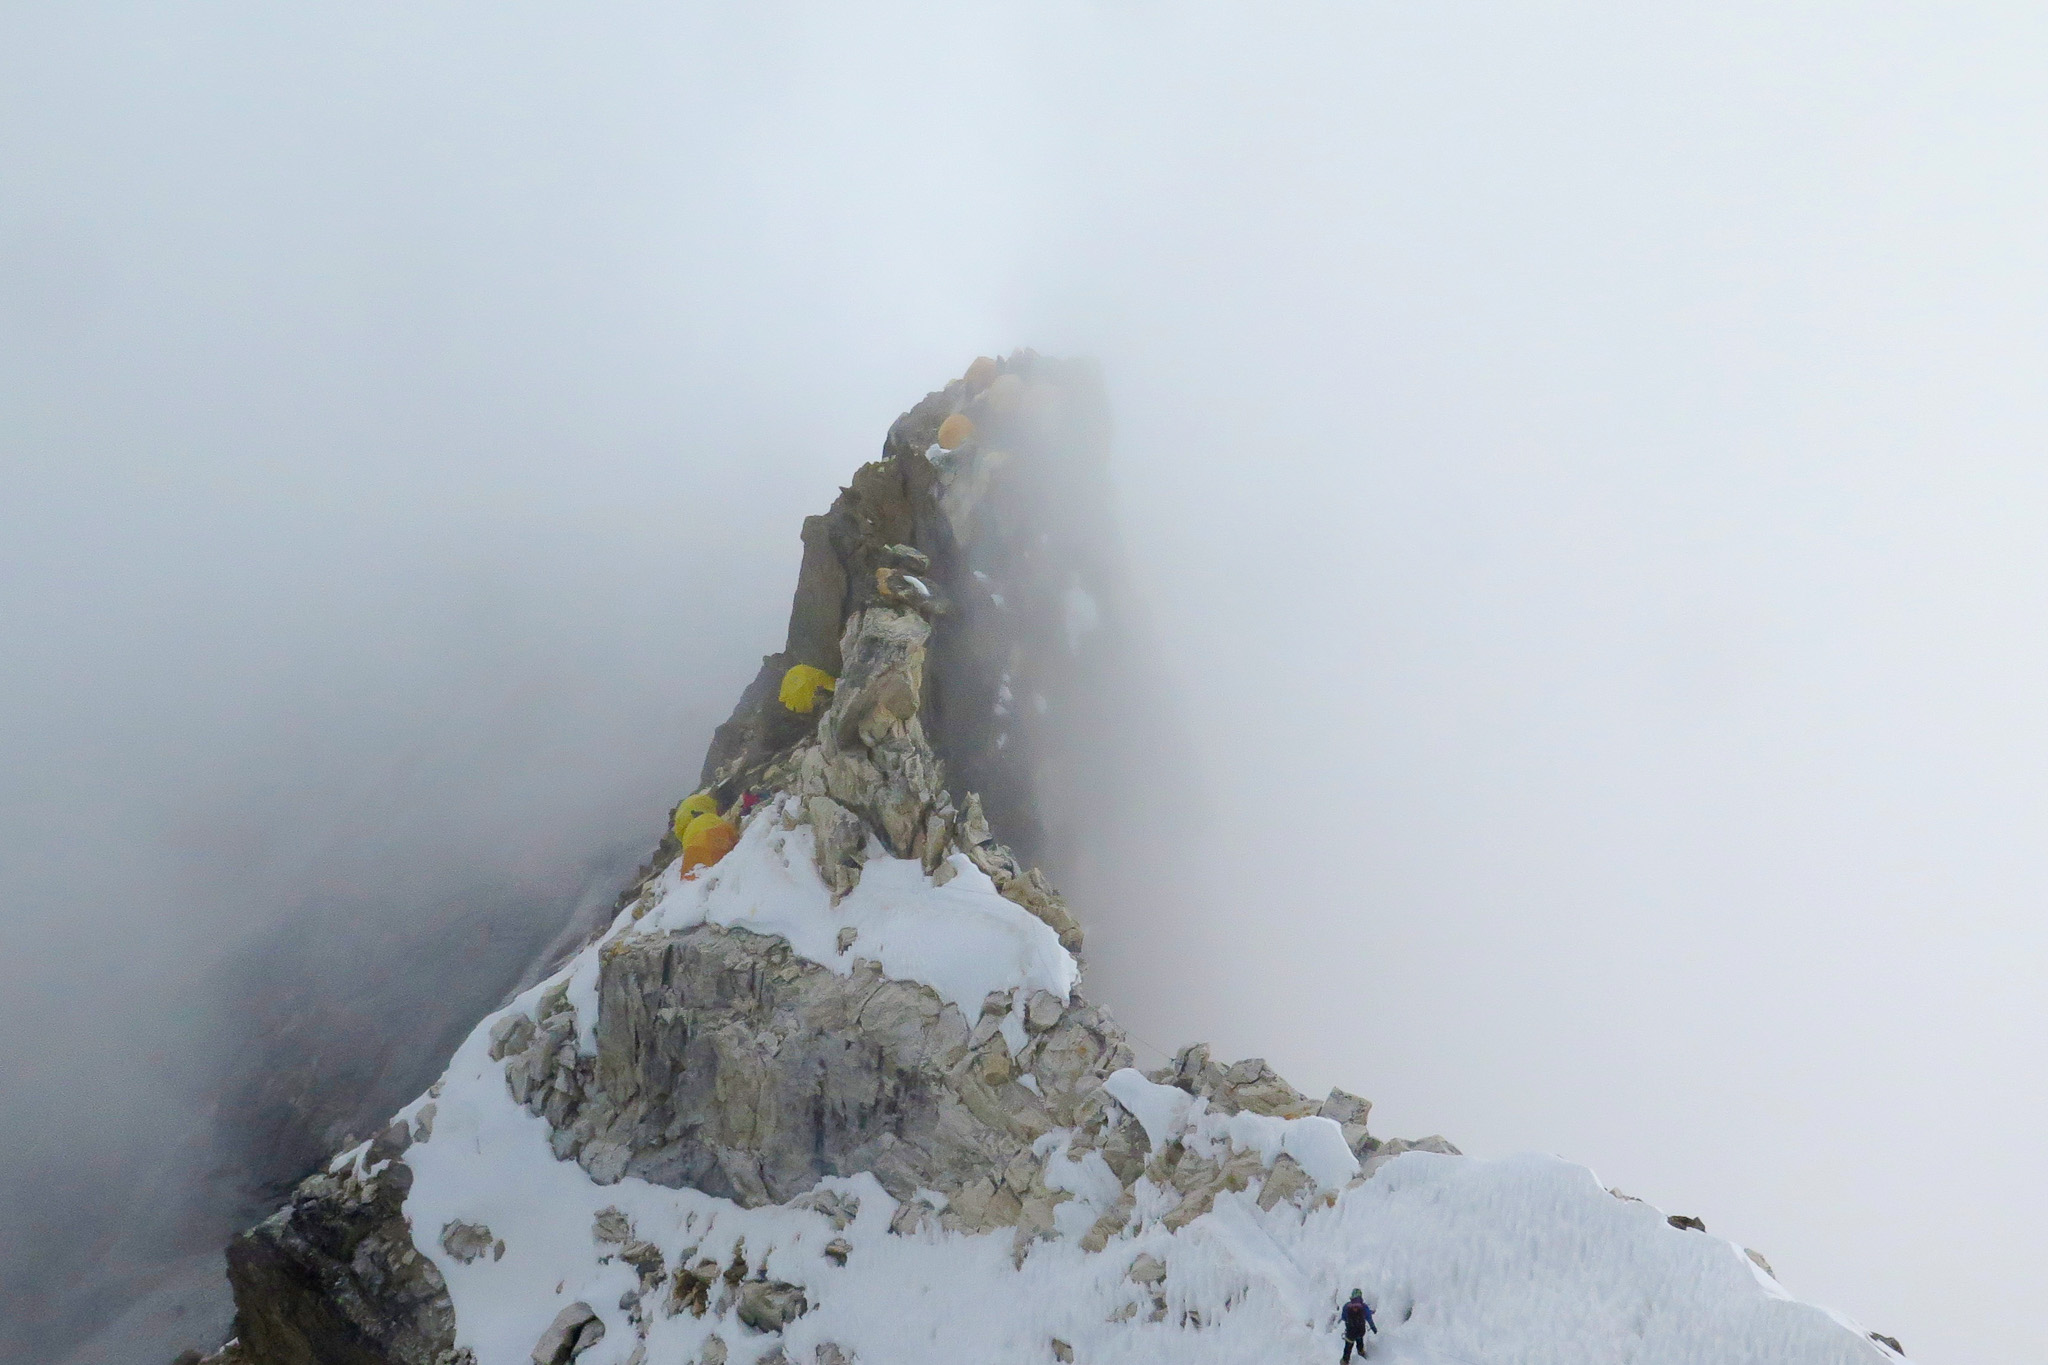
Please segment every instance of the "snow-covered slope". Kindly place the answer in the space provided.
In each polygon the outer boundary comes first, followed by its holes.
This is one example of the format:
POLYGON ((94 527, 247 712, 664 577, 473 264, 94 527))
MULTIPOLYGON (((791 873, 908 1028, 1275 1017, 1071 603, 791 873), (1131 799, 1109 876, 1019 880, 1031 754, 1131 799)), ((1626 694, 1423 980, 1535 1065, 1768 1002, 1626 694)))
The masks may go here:
MULTIPOLYGON (((482 1365, 521 1365, 565 1306, 586 1303, 605 1327, 581 1365, 708 1360, 723 1346, 732 1365, 773 1357, 808 1362, 824 1343, 865 1361, 1047 1362, 1062 1345, 1080 1362, 1324 1361, 1335 1347, 1334 1308, 1351 1287, 1363 1287, 1383 1326, 1373 1358, 1422 1364, 1873 1362, 1888 1355, 1852 1326, 1792 1299, 1730 1242, 1671 1227, 1656 1209, 1612 1196, 1589 1171, 1546 1156, 1487 1161, 1415 1151, 1397 1156, 1365 1180, 1332 1120, 1212 1114, 1205 1101, 1124 1069, 1106 1087, 1140 1121, 1155 1149, 1172 1141, 1296 1156, 1326 1197, 1260 1208, 1260 1185, 1219 1195, 1210 1211, 1174 1231, 1162 1225, 1172 1197, 1140 1177, 1135 1219, 1100 1252, 1082 1251, 1078 1240, 1123 1190, 1099 1157, 1060 1163, 1067 1133, 1040 1138, 1070 1193, 1055 1235, 1017 1252, 1011 1232, 950 1233, 930 1220, 910 1231, 891 1231, 900 1205, 869 1175, 824 1179, 818 1208, 754 1207, 628 1177, 604 1186, 550 1149, 550 1124, 513 1100, 490 1040, 498 1020, 532 1013, 547 990, 565 982, 580 1011, 597 1009, 597 963, 618 939, 709 921, 780 934, 809 960, 843 973, 853 954, 836 948, 843 927, 894 976, 925 982, 959 1005, 999 990, 1069 989, 1075 965, 1044 926, 998 896, 972 868, 935 888, 915 863, 876 857, 856 892, 835 908, 798 830, 763 809, 727 861, 691 882, 668 876, 642 918, 629 911, 561 973, 479 1027, 457 1054, 438 1089, 399 1116, 411 1126, 430 1110, 431 1136, 406 1152, 415 1179, 403 1208, 419 1246, 447 1280, 458 1341, 482 1365), (735 1265, 745 1279, 797 1286, 808 1309, 775 1333, 752 1330, 739 1317, 744 1288, 722 1278, 735 1265), (458 1258, 436 1234, 459 1224, 486 1229, 503 1251, 458 1258), (677 1273, 702 1265, 717 1277, 701 1313, 678 1305, 677 1273)), ((370 1160, 359 1148, 337 1166, 370 1160)))

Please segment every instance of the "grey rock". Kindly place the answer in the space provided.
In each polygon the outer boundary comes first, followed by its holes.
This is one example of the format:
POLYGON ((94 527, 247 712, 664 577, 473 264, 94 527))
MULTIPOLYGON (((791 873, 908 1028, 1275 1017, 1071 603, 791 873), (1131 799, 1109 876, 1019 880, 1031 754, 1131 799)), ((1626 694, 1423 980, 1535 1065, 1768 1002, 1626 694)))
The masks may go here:
POLYGON ((869 836, 867 828, 859 816, 828 796, 814 795, 804 801, 805 816, 814 833, 814 860, 821 877, 832 890, 836 903, 857 885, 865 862, 869 836))
POLYGON ((1359 1160, 1364 1161, 1377 1146, 1368 1133, 1367 1122, 1371 1107, 1369 1100, 1334 1087, 1318 1110, 1318 1114, 1338 1123, 1349 1148, 1359 1160))
POLYGON ((1174 1164, 1163 1182, 1181 1193, 1181 1199, 1162 1219, 1162 1225, 1171 1230, 1177 1230, 1210 1210, 1216 1197, 1222 1193, 1243 1191, 1265 1175, 1265 1169, 1258 1153, 1246 1150, 1234 1150, 1219 1160, 1185 1154, 1174 1164))
MULTIPOLYGON (((745 789, 759 785, 762 774, 791 746, 814 732, 817 715, 793 713, 779 702, 780 684, 787 669, 802 661, 785 652, 765 656, 752 682, 744 690, 732 716, 715 730, 696 785, 720 792, 725 800, 745 789)), ((657 861, 670 860, 681 852, 670 828, 665 835, 657 861)))
POLYGON ((1071 1365, 1074 1359, 1074 1354, 1071 1345, 1062 1339, 1054 1338, 1051 1342, 1051 1350, 1055 1360, 1064 1365, 1071 1365))
POLYGON ((682 932, 626 938, 601 963, 597 1058, 555 1065, 546 1094, 530 1090, 526 1104, 554 1123, 556 1152, 582 1161, 598 1180, 629 1174, 660 1184, 692 1187, 746 1204, 783 1203, 809 1192, 822 1177, 871 1171, 898 1200, 925 1188, 951 1194, 979 1172, 1006 1167, 1057 1122, 1071 1121, 1088 1095, 1130 1057, 1122 1037, 1092 1005, 1068 1006, 1033 1043, 1042 1097, 1015 1083, 1004 1048, 973 1052, 965 1020, 924 986, 883 979, 871 963, 844 977, 795 956, 783 940, 738 929, 700 924, 682 932))
POLYGON ((890 1230, 892 1234, 902 1236, 914 1236, 937 1221, 937 1211, 922 1199, 911 1199, 901 1203, 892 1216, 890 1230))
POLYGON ((580 1159, 594 1183, 601 1185, 616 1184, 624 1175, 631 1156, 630 1150, 622 1144, 614 1142, 593 1142, 584 1147, 580 1159))
POLYGON ((669 1311, 671 1316, 686 1312, 695 1317, 703 1317, 710 1309, 713 1291, 720 1278, 720 1269, 716 1262, 708 1259, 701 1259, 692 1266, 685 1267, 680 1263, 681 1257, 671 1280, 669 1311))
POLYGON ((624 1244, 633 1239, 633 1228, 630 1220, 623 1211, 614 1206, 608 1206, 597 1213, 593 1219, 592 1232, 593 1240, 601 1244, 624 1244))
POLYGON ((1167 1270, 1164 1262, 1146 1252, 1135 1258, 1127 1272, 1127 1278, 1140 1285, 1151 1285, 1163 1283, 1167 1275, 1167 1270))
POLYGON ((402 1122, 394 1121, 373 1139, 367 1151, 366 1162, 371 1165, 381 1162, 396 1159, 409 1149, 413 1142, 413 1134, 410 1126, 402 1122))
POLYGON ((1034 1034, 1047 1032, 1057 1024, 1064 1010, 1064 1004, 1058 997, 1049 992, 1041 990, 1034 993, 1027 1007, 1025 1021, 1027 1029, 1034 1034))
POLYGON ((913 547, 900 544, 892 544, 884 547, 884 553, 893 559, 898 566, 920 573, 928 572, 931 567, 930 557, 923 552, 913 547))
POLYGON ((1128 1187, 1109 1210, 1099 1217, 1082 1239, 1081 1246, 1084 1251, 1095 1253, 1105 1250, 1108 1242, 1128 1225, 1135 1209, 1135 1196, 1128 1187))
POLYGON ((738 1292, 736 1314, 741 1322, 757 1332, 768 1333, 780 1332, 787 1324, 809 1311, 808 1299, 800 1286, 779 1281, 752 1280, 741 1283, 738 1292))
POLYGON ((1005 1021, 1012 1010, 1011 994, 1007 992, 993 992, 984 1001, 981 1013, 969 1037, 967 1045, 970 1050, 980 1051, 1000 1035, 1005 1021))
POLYGON ((635 1240, 626 1244, 620 1252, 620 1258, 633 1267, 644 1280, 654 1277, 661 1271, 664 1259, 661 1251, 655 1244, 642 1240, 635 1240))
POLYGON ((1257 1201, 1259 1208, 1269 1211, 1281 1202, 1293 1202, 1303 1191, 1313 1191, 1314 1183, 1292 1156, 1283 1153, 1275 1161, 1269 1172, 1265 1175, 1257 1201))
POLYGON ((1706 1232, 1706 1227, 1703 1221, 1695 1217, 1683 1215, 1672 1215, 1667 1218, 1668 1224, 1676 1229, 1706 1232))
POLYGON ((720 1336, 714 1334, 708 1337, 699 1355, 699 1365, 726 1365, 728 1357, 728 1348, 720 1336))
POLYGON ((1275 1073, 1261 1058, 1247 1059, 1225 1066, 1212 1061, 1207 1045, 1195 1044, 1183 1048, 1169 1065, 1149 1075, 1155 1083, 1171 1085, 1209 1100, 1212 1109, 1225 1113, 1247 1112, 1286 1118, 1306 1117, 1317 1113, 1317 1106, 1275 1073))
POLYGON ((1084 940, 1081 929, 1062 899, 1037 869, 1025 869, 1010 850, 995 841, 977 793, 970 792, 956 824, 957 843, 973 864, 991 878, 1000 894, 1025 908, 1054 930, 1067 950, 1079 954, 1084 940))
POLYGON ((485 1225, 453 1220, 444 1226, 440 1235, 440 1244, 445 1252, 462 1264, 471 1264, 493 1250, 494 1239, 491 1230, 485 1225))
POLYGON ((1129 1186, 1141 1175, 1149 1153, 1149 1140, 1140 1125, 1134 1121, 1127 1121, 1107 1133, 1099 1148, 1107 1164, 1123 1185, 1129 1186))
POLYGON ((1317 1111, 1320 1116, 1329 1118, 1341 1124, 1355 1124, 1363 1125, 1367 1122, 1371 1106, 1369 1100, 1334 1087, 1317 1111))
POLYGON ((809 664, 836 676, 841 667, 838 643, 843 624, 844 605, 848 586, 846 571, 832 544, 832 524, 829 516, 806 517, 802 530, 803 555, 787 633, 786 651, 792 662, 809 664))
POLYGON ((1870 1340, 1881 1345, 1897 1356, 1904 1357, 1903 1347, 1897 1338, 1873 1332, 1867 1334, 1870 1340))
POLYGON ((563 1308, 538 1340, 531 1353, 532 1365, 566 1365, 601 1340, 605 1333, 604 1323, 587 1303, 576 1301, 563 1308))
MULTIPOLYGON (((1362 1159, 1361 1176, 1369 1178, 1394 1157, 1410 1151, 1423 1151, 1441 1155, 1458 1156, 1463 1154, 1442 1136, 1433 1135, 1417 1140, 1389 1139, 1373 1148, 1369 1157, 1362 1159)), ((1621 1195, 1625 1200, 1630 1196, 1621 1195)))
POLYGON ((493 1024, 490 1031, 490 1055, 493 1060, 499 1060, 509 1055, 524 1051, 531 1041, 535 1028, 534 1021, 526 1015, 517 1013, 504 1016, 493 1024))
POLYGON ((1009 850, 994 840, 978 794, 970 792, 956 824, 957 842, 973 864, 991 878, 1000 894, 1026 909, 1053 929, 1069 952, 1079 953, 1083 943, 1082 929, 1061 898, 1036 868, 1025 869, 1009 850))
MULTIPOLYGON (((908 749, 887 749, 888 741, 922 737, 911 729, 922 706, 924 661, 931 628, 917 613, 876 605, 857 613, 848 620, 841 643, 847 666, 821 731, 828 761, 841 752, 867 750, 867 757, 887 776, 887 759, 913 756, 908 749)), ((900 857, 908 850, 891 841, 900 857)))
POLYGON ((830 1190, 816 1190, 789 1201, 792 1207, 818 1212, 829 1219, 835 1231, 843 1231, 858 1215, 860 1202, 857 1197, 830 1190))
POLYGON ((413 1175, 402 1159, 395 1159, 370 1180, 319 1173, 299 1185, 290 1204, 229 1243, 227 1257, 242 1350, 251 1360, 273 1365, 438 1365, 444 1353, 454 1352, 452 1307, 438 1269, 414 1249, 402 1207, 413 1175))
POLYGON ((1759 1252, 1753 1249, 1744 1248, 1746 1257, 1772 1279, 1776 1279, 1775 1273, 1766 1258, 1759 1252))
POLYGON ((924 667, 931 626, 919 613, 877 603, 850 615, 841 644, 846 670, 830 707, 818 727, 818 748, 798 756, 799 788, 808 799, 816 787, 861 818, 895 856, 920 859, 928 873, 936 870, 951 844, 952 813, 941 764, 927 740, 919 717, 924 701, 924 667))

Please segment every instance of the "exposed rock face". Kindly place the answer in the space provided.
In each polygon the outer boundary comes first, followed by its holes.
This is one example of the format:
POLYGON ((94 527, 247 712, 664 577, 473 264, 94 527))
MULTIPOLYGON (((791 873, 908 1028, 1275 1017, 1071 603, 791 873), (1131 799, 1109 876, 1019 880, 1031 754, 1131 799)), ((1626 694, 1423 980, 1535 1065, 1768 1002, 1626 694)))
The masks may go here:
MULTIPOLYGON (((852 671, 845 646, 848 623, 867 607, 906 605, 891 588, 911 554, 929 564, 932 548, 951 544, 933 491, 939 476, 922 452, 904 450, 862 467, 826 515, 807 519, 803 531, 804 554, 784 650, 767 657, 730 718, 715 733, 700 775, 700 785, 716 788, 728 800, 793 743, 813 731, 816 720, 781 708, 777 696, 781 676, 792 666, 805 662, 838 678, 852 671)), ((917 598, 916 605, 935 615, 944 605, 935 595, 917 598)))
POLYGON ((737 1315, 741 1322, 755 1331, 766 1333, 779 1332, 788 1324, 808 1311, 808 1301, 802 1287, 781 1282, 760 1280, 743 1282, 737 1296, 737 1315))
POLYGON ((244 1358, 262 1365, 459 1365, 452 1312, 440 1272, 416 1250, 402 1210, 412 1171, 395 1156, 373 1178, 316 1174, 299 1185, 290 1204, 230 1244, 227 1258, 238 1310, 237 1333, 244 1358))
MULTIPOLYGON (((701 924, 682 933, 634 938, 602 961, 596 1057, 576 1054, 574 1010, 560 992, 545 998, 539 1022, 501 1024, 512 1096, 555 1127, 557 1155, 576 1159, 602 1184, 630 1175, 658 1184, 694 1187, 750 1206, 795 1200, 825 1176, 871 1171, 899 1199, 926 1188, 951 1195, 989 1172, 1006 1172, 1045 1132, 1080 1121, 1104 1077, 1130 1062, 1129 1046, 1099 1010, 1083 1002, 1051 1008, 1036 1000, 1037 1024, 1021 1053, 1012 1056, 999 1025, 1011 1002, 998 996, 972 1025, 925 986, 886 979, 868 962, 846 977, 799 958, 778 938, 701 924)), ((1053 1196, 1027 1179, 1016 1192, 1020 1200, 1053 1196)))
MULTIPOLYGON (((783 650, 768 657, 707 752, 699 782, 728 802, 749 789, 787 788, 800 773, 805 796, 823 796, 862 818, 898 856, 919 856, 935 869, 949 846, 962 847, 1007 896, 1053 926, 1072 950, 1080 947, 1081 928, 1036 864, 1043 856, 1049 807, 1072 805, 1074 784, 1066 780, 1058 803, 1040 793, 1058 766, 1052 734, 1124 729, 1152 708, 1129 702, 1132 682, 1115 651, 1079 649, 1081 638, 1105 627, 1120 609, 1106 596, 1123 575, 1103 558, 1117 539, 1108 528, 1107 405, 1093 367, 1025 353, 933 392, 891 426, 881 459, 861 467, 828 512, 804 523, 802 564, 783 650), (782 673, 799 662, 821 668, 841 680, 824 724, 786 711, 775 696, 782 673), (940 424, 957 413, 972 418, 970 439, 943 453, 935 445, 940 424)), ((827 883, 847 890, 851 828, 824 805, 813 810, 827 883)), ((676 850, 666 843, 642 876, 664 867, 676 850)))
POLYGON ((533 1365, 566 1365, 603 1339, 606 1328, 589 1304, 578 1301, 568 1305, 561 1310, 536 1344, 531 1355, 533 1365))

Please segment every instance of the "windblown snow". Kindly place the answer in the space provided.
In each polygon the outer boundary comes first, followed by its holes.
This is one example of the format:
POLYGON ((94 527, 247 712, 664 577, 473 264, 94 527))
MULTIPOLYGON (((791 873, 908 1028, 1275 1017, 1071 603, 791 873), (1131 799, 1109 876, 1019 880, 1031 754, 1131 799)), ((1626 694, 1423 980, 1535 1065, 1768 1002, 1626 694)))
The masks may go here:
POLYGON ((800 956, 843 974, 862 956, 893 977, 922 982, 973 1017, 990 991, 1071 993, 1078 968, 1044 924, 1008 901, 960 855, 951 878, 935 886, 916 863, 872 853, 858 887, 836 906, 812 865, 808 828, 785 829, 773 805, 757 812, 728 858, 689 881, 664 872, 657 902, 637 921, 628 912, 567 967, 479 1025, 457 1052, 440 1084, 398 1116, 411 1123, 431 1104, 430 1133, 405 1155, 415 1177, 404 1208, 417 1245, 447 1280, 458 1338, 481 1365, 524 1365, 558 1313, 580 1300, 606 1328, 578 1365, 680 1365, 707 1360, 812 1362, 825 1342, 867 1365, 1162 1362, 1195 1365, 1332 1361, 1340 1344, 1334 1319, 1342 1295, 1362 1287, 1381 1324, 1371 1358, 1406 1365, 1731 1365, 1736 1362, 1868 1365, 1894 1357, 1845 1320, 1791 1298, 1729 1241, 1671 1227, 1656 1208, 1610 1195, 1590 1171, 1547 1156, 1484 1160, 1409 1151, 1364 1178, 1334 1122, 1209 1113, 1205 1101, 1123 1070, 1107 1086, 1156 1145, 1169 1141, 1291 1155, 1325 1192, 1306 1212, 1286 1202, 1262 1212, 1253 1189, 1218 1196, 1211 1211, 1171 1233, 1159 1221, 1167 1200, 1140 1180, 1137 1217, 1098 1254, 1083 1252, 1079 1238, 1122 1191, 1097 1152, 1069 1161, 1061 1133, 1041 1140, 1050 1184, 1074 1196, 1056 1210, 1058 1234, 1015 1259, 1011 1233, 891 1232, 896 1203, 871 1176, 821 1181, 819 1207, 755 1207, 629 1178, 604 1187, 550 1149, 548 1123, 514 1102, 490 1046, 490 1025, 566 980, 586 1049, 596 1016, 598 955, 607 939, 709 921, 782 936, 800 956), (774 1333, 744 1326, 730 1294, 715 1295, 701 1316, 640 1299, 640 1274, 622 1257, 618 1215, 671 1266, 744 1263, 748 1275, 800 1286, 809 1309, 774 1333), (487 1227, 494 1247, 465 1261, 443 1248, 443 1231, 456 1223, 487 1227))

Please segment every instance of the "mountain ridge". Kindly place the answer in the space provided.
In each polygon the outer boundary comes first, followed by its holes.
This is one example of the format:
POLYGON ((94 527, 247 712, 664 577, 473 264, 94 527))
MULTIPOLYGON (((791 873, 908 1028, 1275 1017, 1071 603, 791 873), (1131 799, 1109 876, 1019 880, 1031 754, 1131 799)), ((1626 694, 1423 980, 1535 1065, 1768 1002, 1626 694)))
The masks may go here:
POLYGON ((525 990, 469 1033, 443 1076, 378 1134, 299 1183, 288 1204, 229 1247, 238 1334, 216 1362, 609 1365, 970 1358, 1032 1360, 1236 1359, 1250 1348, 1311 1359, 1327 1336, 1341 1282, 1371 1280, 1395 1359, 1448 1362, 1495 1339, 1514 1304, 1565 1324, 1561 1360, 1631 1331, 1664 1359, 1876 1360, 1870 1337, 1792 1299, 1738 1247, 1677 1228, 1562 1161, 1471 1162, 1441 1138, 1385 1143, 1368 1132, 1369 1102, 1340 1090, 1313 1101, 1256 1059, 1224 1065, 1193 1045, 1147 1077, 1122 1032, 1083 991, 1082 926, 1040 864, 1084 835, 1088 804, 1055 769, 1063 727, 1107 733, 1144 698, 1115 647, 1123 617, 1107 486, 1108 406, 1093 367, 1024 353, 976 365, 905 413, 823 516, 809 518, 784 649, 767 656, 708 750, 696 790, 605 918, 571 932, 525 990), (1468 1258, 1515 1290, 1443 1317, 1471 1295, 1468 1258), (1620 1296, 1597 1286, 1617 1265, 1632 1269, 1620 1296), (1526 1233, 1499 1246, 1490 1218, 1526 1233), (994 1338, 970 1346, 977 1313, 994 1338))

